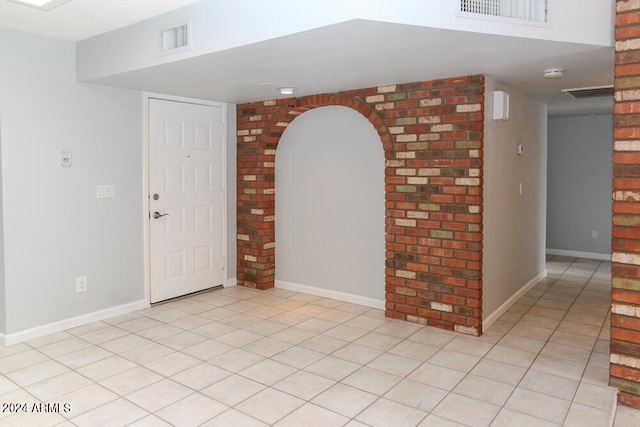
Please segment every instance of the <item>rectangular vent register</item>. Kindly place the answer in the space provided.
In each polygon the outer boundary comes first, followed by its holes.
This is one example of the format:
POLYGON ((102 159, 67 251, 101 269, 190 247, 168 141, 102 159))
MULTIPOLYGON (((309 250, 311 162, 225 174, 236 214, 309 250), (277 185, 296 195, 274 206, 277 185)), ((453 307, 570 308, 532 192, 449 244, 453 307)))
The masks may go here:
POLYGON ((539 22, 547 22, 547 0, 460 0, 460 12, 471 14, 518 19, 539 22))
POLYGON ((185 24, 180 26, 161 31, 161 53, 162 55, 175 53, 190 49, 190 24, 185 24))

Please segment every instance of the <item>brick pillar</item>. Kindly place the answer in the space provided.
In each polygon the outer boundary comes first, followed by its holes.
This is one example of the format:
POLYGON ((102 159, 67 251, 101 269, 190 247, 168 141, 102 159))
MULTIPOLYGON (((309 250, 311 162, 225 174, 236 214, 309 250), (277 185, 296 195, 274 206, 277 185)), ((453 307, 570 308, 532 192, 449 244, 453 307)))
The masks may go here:
POLYGON ((276 264, 275 255, 275 157, 279 140, 289 123, 309 109, 330 105, 340 105, 356 110, 369 120, 378 133, 385 152, 386 234, 386 316, 476 335, 482 333, 482 207, 484 88, 484 76, 466 76, 454 78, 360 89, 338 93, 251 103, 237 106, 238 150, 238 285, 265 289, 274 286, 276 264))
POLYGON ((615 87, 614 124, 613 206, 612 251, 612 285, 610 369, 610 384, 620 389, 619 402, 640 408, 640 0, 618 0, 616 4, 615 87))

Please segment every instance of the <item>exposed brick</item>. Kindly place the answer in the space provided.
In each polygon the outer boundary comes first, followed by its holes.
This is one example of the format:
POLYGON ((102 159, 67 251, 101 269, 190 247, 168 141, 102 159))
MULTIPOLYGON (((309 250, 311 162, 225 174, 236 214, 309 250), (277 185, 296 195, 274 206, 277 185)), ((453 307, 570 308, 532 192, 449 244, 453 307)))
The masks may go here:
POLYGON ((617 90, 614 95, 615 100, 616 102, 635 101, 640 100, 640 90, 636 89, 629 89, 627 90, 617 90))
MULTIPOLYGON (((620 389, 618 396, 618 401, 619 403, 637 408, 640 408, 640 393, 636 394, 628 393, 625 389, 620 389)), ((638 384, 637 382, 632 384, 638 384)), ((637 390, 637 388, 634 389, 637 390)))
POLYGON ((616 4, 615 55, 614 137, 613 194, 612 263, 611 326, 610 385, 620 388, 619 401, 640 408, 640 322, 640 166, 640 93, 640 19, 640 0, 618 0, 616 4))
POLYGON ((613 252, 612 255, 612 262, 627 264, 640 265, 640 255, 636 254, 613 252))
POLYGON ((615 201, 619 201, 636 202, 640 201, 640 192, 632 191, 615 191, 613 194, 613 200, 615 201))
MULTIPOLYGON (((640 292, 635 292, 627 290, 612 289, 611 297, 612 301, 617 303, 619 302, 626 303, 638 306, 640 306, 640 292)), ((636 312, 640 318, 640 307, 637 307, 636 312)))
MULTIPOLYGON (((614 144, 614 151, 640 151, 640 141, 636 140, 634 141, 615 141, 614 144)), ((640 103, 638 107, 640 113, 640 103)), ((635 104, 630 104, 633 105, 635 104)))
POLYGON ((396 90, 396 85, 388 85, 386 86, 381 86, 377 88, 377 91, 380 93, 386 93, 395 92, 396 90))
POLYGON ((640 291, 640 281, 638 280, 629 279, 617 277, 613 277, 612 280, 612 288, 617 289, 623 289, 635 291, 640 291))
POLYGON ((292 120, 307 110, 326 105, 342 105, 356 110, 369 120, 379 134, 385 153, 386 259, 385 314, 391 317, 475 335, 481 334, 482 315, 481 308, 482 232, 482 182, 484 79, 481 75, 351 90, 334 94, 322 94, 290 100, 267 101, 238 105, 238 279, 240 285, 263 289, 273 286, 275 271, 274 211, 275 201, 274 173, 276 149, 279 139, 292 120))
POLYGON ((640 369, 640 359, 636 357, 632 357, 624 355, 612 353, 610 356, 610 360, 612 364, 619 365, 635 369, 640 369))
POLYGON ((625 316, 634 317, 640 317, 640 307, 636 307, 629 305, 622 304, 618 304, 614 302, 611 307, 611 311, 613 314, 617 314, 625 316))
POLYGON ((614 64, 621 65, 640 62, 640 50, 632 50, 630 51, 620 51, 615 54, 614 59, 614 64))
MULTIPOLYGON (((632 26, 619 26, 615 31, 615 37, 620 40, 624 39, 637 38, 640 36, 640 30, 638 26, 630 25, 632 26)), ((617 72, 616 75, 620 75, 617 72)), ((637 72, 632 74, 638 74, 637 72)))
POLYGON ((617 0, 616 4, 616 8, 617 16, 619 16, 626 12, 636 12, 640 7, 640 0, 617 0))
MULTIPOLYGON (((611 327, 611 339, 618 341, 622 341, 631 343, 640 344, 640 332, 635 330, 623 329, 615 327, 611 327)), ((623 316, 617 316, 615 317, 623 318, 623 316)), ((634 326, 628 324, 626 326, 634 326)), ((633 320, 632 318, 628 320, 633 320)))
POLYGON ((612 219, 614 226, 631 227, 636 227, 640 226, 640 216, 636 215, 614 215, 612 219))

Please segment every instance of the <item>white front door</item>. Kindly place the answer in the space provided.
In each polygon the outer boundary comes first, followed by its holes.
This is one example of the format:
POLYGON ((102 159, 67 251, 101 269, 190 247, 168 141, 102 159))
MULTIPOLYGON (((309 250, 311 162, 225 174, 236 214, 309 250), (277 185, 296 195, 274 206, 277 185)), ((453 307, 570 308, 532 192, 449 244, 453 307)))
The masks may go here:
POLYGON ((150 299, 152 303, 184 295, 223 284, 223 200, 224 196, 223 163, 223 107, 201 105, 154 99, 149 99, 149 179, 150 299))

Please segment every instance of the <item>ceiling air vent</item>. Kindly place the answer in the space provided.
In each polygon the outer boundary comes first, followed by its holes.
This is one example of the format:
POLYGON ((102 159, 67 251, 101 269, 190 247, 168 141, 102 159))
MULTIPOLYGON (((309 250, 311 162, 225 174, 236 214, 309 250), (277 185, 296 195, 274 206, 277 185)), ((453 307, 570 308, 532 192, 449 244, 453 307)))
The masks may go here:
POLYGON ((531 21, 546 22, 547 18, 547 0, 460 0, 460 12, 467 14, 481 15, 508 18, 513 18, 531 21))
POLYGON ((465 12, 479 14, 496 16, 500 16, 500 0, 460 0, 460 11, 465 12))
POLYGON ((566 89, 562 89, 562 91, 574 98, 579 99, 601 97, 614 96, 614 87, 610 85, 608 86, 588 87, 582 88, 566 89))
POLYGON ((188 50, 190 46, 190 28, 189 24, 179 26, 161 31, 161 55, 176 53, 181 51, 188 50))

